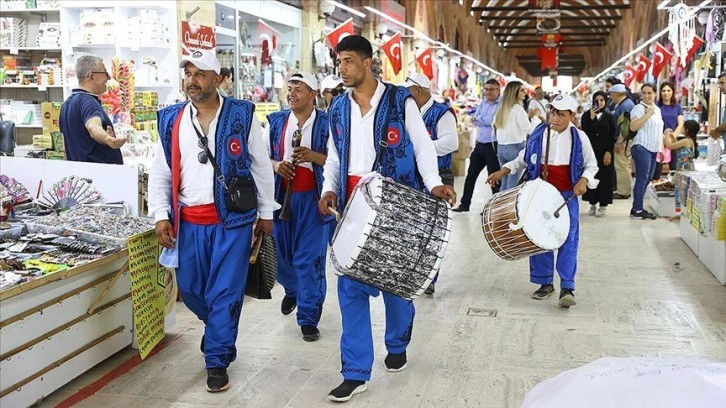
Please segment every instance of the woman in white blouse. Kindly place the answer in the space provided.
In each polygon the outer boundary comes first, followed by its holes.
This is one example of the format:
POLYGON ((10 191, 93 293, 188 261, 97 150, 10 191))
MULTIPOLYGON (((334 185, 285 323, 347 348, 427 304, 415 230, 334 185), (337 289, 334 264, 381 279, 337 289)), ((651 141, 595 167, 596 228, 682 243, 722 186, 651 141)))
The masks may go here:
POLYGON ((643 200, 647 187, 651 180, 656 164, 656 155, 662 151, 663 145, 663 121, 659 107, 655 105, 656 89, 654 85, 647 83, 642 85, 641 90, 642 101, 630 111, 630 130, 638 132, 633 140, 632 155, 636 169, 636 178, 633 193, 633 207, 630 213, 631 217, 641 219, 656 219, 655 215, 643 209, 643 200))
MULTIPOLYGON (((529 117, 523 106, 523 101, 526 95, 525 91, 521 82, 514 81, 507 84, 504 91, 501 103, 495 114, 493 125, 496 131, 497 149, 497 154, 500 166, 513 160, 517 157, 520 151, 524 149, 525 145, 526 136, 529 130, 530 124, 529 117)), ((500 192, 516 186, 521 176, 522 171, 518 171, 504 176, 501 181, 500 192)))

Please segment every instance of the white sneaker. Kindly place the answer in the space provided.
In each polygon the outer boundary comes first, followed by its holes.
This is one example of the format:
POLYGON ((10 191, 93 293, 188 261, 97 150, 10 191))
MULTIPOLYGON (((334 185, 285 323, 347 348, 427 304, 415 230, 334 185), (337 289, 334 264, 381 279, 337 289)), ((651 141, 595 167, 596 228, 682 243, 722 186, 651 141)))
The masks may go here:
POLYGON ((605 217, 607 214, 607 207, 602 207, 598 208, 596 213, 595 216, 599 218, 605 217))
POLYGON ((596 205, 591 205, 589 210, 587 214, 592 216, 596 214, 596 209, 597 209, 596 205))

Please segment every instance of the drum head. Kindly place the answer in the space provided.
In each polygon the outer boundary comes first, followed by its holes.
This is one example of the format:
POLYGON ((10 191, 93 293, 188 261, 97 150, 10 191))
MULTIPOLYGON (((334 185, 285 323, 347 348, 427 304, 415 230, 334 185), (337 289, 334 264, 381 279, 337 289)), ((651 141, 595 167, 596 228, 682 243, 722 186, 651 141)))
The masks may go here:
POLYGON ((570 226, 569 212, 567 206, 563 207, 559 213, 559 217, 555 217, 553 213, 564 201, 561 194, 555 187, 541 179, 535 179, 522 186, 517 202, 517 214, 527 237, 537 246, 547 250, 554 250, 560 247, 565 241, 568 235, 570 226))
MULTIPOLYGON (((351 268, 361 249, 364 246, 377 213, 368 205, 362 190, 363 187, 355 189, 345 209, 342 220, 338 225, 335 232, 331 249, 341 266, 347 268, 351 268)), ((381 178, 374 178, 367 183, 367 188, 371 189, 373 198, 376 203, 380 202, 382 183, 381 178)))

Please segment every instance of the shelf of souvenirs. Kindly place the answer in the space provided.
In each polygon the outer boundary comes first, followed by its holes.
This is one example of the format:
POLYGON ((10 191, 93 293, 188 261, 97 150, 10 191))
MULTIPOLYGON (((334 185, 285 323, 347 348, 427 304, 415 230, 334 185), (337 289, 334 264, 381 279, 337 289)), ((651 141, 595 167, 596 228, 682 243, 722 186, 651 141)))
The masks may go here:
POLYGON ((48 51, 61 52, 62 49, 59 47, 0 47, 0 51, 9 51, 10 54, 16 54, 20 51, 48 51))
POLYGON ((7 16, 8 15, 16 16, 17 15, 29 15, 33 13, 59 13, 61 8, 31 8, 21 9, 9 8, 3 5, 3 7, 0 7, 0 13, 7 16))

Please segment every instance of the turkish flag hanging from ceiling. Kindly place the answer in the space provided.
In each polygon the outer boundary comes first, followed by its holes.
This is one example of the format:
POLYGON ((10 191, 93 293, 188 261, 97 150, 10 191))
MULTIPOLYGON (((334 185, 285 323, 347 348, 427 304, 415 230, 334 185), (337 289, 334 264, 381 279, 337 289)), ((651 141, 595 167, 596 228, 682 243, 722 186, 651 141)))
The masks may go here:
POLYGON ((668 64, 672 57, 672 53, 659 43, 656 43, 655 53, 653 58, 652 67, 652 75, 657 79, 662 69, 668 64))
POLYGON ((434 76, 433 71, 433 57, 431 48, 427 48, 417 57, 417 61, 423 72, 429 79, 433 79, 434 76))
POLYGON ((625 76, 624 83, 626 87, 630 87, 632 83, 636 78, 637 73, 635 68, 630 65, 631 64, 626 64, 625 67, 625 76))
POLYGON ((694 36, 693 43, 691 47, 689 49, 686 56, 685 65, 681 65, 684 69, 691 60, 702 45, 704 41, 700 37, 696 36, 694 36))
POLYGON ((353 19, 352 17, 347 20, 337 27, 326 36, 332 48, 335 49, 338 44, 341 40, 349 35, 354 35, 354 30, 353 19))
POLYGON ((553 70, 557 69, 557 64, 558 48, 540 47, 537 52, 537 56, 541 59, 541 70, 543 71, 547 69, 553 70))
POLYGON ((643 82, 651 64, 650 60, 641 54, 639 54, 637 67, 636 74, 636 80, 639 82, 643 82))
POLYGON ((381 46, 381 48, 387 56, 396 75, 401 71, 402 67, 401 33, 398 32, 392 36, 391 39, 381 46))

